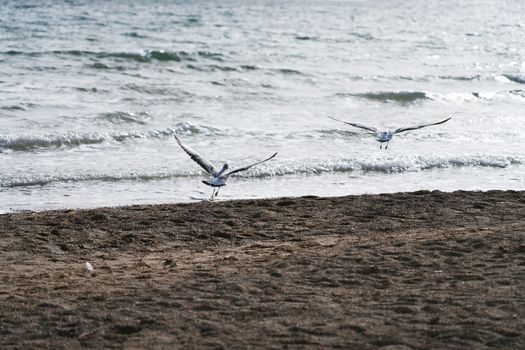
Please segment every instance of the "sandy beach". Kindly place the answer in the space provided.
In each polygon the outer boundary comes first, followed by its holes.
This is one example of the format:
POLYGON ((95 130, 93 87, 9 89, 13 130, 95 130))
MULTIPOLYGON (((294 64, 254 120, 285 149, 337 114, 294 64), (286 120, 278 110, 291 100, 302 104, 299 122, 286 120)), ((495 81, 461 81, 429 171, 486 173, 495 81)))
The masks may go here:
POLYGON ((422 192, 328 198, 309 197, 109 208, 19 213, 0 215, 0 348, 5 349, 51 349, 100 348, 137 349, 209 348, 216 349, 247 348, 440 349, 519 349, 525 346, 525 192, 504 191, 447 193, 422 192), (85 261, 93 264, 93 273, 84 268, 85 261))

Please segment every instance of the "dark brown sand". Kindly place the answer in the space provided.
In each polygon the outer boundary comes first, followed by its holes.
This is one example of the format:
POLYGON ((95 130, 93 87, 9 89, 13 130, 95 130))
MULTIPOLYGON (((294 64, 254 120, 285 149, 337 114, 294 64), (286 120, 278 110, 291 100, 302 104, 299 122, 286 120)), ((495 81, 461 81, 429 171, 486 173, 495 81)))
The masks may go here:
POLYGON ((431 349, 525 349, 525 192, 487 192, 424 192, 330 198, 305 197, 208 203, 140 206, 0 215, 0 349, 29 349, 120 348, 130 349, 215 348, 256 348, 431 349), (87 260, 94 266, 94 273, 88 273, 83 266, 87 260))

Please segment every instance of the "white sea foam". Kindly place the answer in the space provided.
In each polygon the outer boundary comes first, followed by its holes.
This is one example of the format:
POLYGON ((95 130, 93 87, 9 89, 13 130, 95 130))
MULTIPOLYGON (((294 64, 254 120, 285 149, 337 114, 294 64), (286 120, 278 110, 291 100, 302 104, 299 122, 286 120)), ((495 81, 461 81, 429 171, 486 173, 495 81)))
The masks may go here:
MULTIPOLYGON (((275 176, 294 175, 319 175, 329 173, 372 173, 387 174, 424 171, 433 169, 459 167, 477 167, 504 168, 515 165, 525 165, 525 156, 513 155, 505 155, 466 154, 461 156, 457 155, 402 156, 389 158, 377 157, 363 157, 352 159, 316 162, 296 162, 284 163, 275 161, 270 164, 264 164, 241 173, 234 175, 240 178, 266 178, 275 176)), ((196 167, 181 170, 149 172, 147 171, 139 171, 111 174, 107 173, 57 174, 34 175, 6 174, 0 175, 0 187, 11 188, 33 186, 43 186, 58 183, 75 183, 99 181, 106 182, 139 181, 148 181, 184 178, 203 177, 208 176, 196 167)))

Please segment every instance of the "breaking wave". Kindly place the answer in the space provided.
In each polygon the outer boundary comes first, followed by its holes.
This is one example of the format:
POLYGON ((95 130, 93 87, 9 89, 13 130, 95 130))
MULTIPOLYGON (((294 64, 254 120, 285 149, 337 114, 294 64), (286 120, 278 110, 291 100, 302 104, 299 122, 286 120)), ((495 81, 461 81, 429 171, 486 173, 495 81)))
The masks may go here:
POLYGON ((191 174, 163 173, 153 173, 133 172, 126 174, 113 174, 91 173, 86 174, 58 175, 23 176, 8 177, 4 175, 0 177, 0 187, 12 188, 17 187, 39 186, 43 186, 56 183, 101 181, 104 182, 132 181, 150 181, 174 178, 179 177, 188 176, 191 174))
MULTIPOLYGON (((314 162, 308 163, 294 162, 286 164, 272 163, 266 163, 242 173, 235 174, 235 177, 248 178, 265 178, 277 176, 296 175, 317 175, 329 173, 350 173, 354 172, 367 173, 381 173, 385 174, 413 172, 444 168, 461 167, 483 167, 504 168, 514 165, 525 165, 525 156, 471 154, 469 155, 434 156, 407 156, 387 159, 379 158, 348 159, 335 161, 314 162)), ((88 173, 84 174, 41 175, 23 176, 0 175, 0 187, 8 188, 30 186, 42 186, 54 183, 99 181, 106 182, 133 181, 151 181, 206 176, 196 166, 187 170, 175 170, 171 172, 134 172, 119 174, 88 173)))
POLYGON ((340 97, 355 97, 372 101, 376 101, 386 103, 396 103, 402 105, 406 105, 426 100, 442 102, 466 102, 480 100, 488 101, 498 99, 504 99, 509 97, 514 98, 525 98, 525 90, 517 90, 507 90, 488 92, 462 92, 440 93, 416 91, 412 92, 400 91, 402 92, 376 92, 354 93, 336 93, 335 96, 340 97))
POLYGON ((525 84, 525 74, 496 74, 490 73, 492 74, 465 75, 467 76, 445 75, 441 75, 437 77, 440 79, 446 80, 467 81, 484 81, 505 82, 509 82, 509 81, 522 84, 525 84))
POLYGON ((525 164, 525 157, 510 155, 496 155, 472 154, 470 155, 446 156, 407 156, 387 159, 379 158, 364 158, 312 163, 295 163, 273 167, 265 166, 254 168, 248 172, 239 176, 255 176, 260 177, 301 174, 304 175, 311 175, 338 172, 373 172, 390 174, 391 173, 413 172, 425 170, 456 167, 483 167, 504 168, 514 165, 521 165, 525 164))
MULTIPOLYGON (((177 134, 184 134, 188 135, 201 134, 213 134, 218 132, 219 130, 211 127, 193 124, 186 122, 181 122, 172 127, 158 130, 134 132, 99 132, 82 134, 73 132, 59 134, 39 135, 0 135, 0 150, 24 151, 28 151, 45 148, 72 147, 87 145, 100 144, 106 142, 123 142, 134 139, 155 139, 168 137, 177 134)), ((114 118, 119 117, 114 115, 109 118, 114 118)))

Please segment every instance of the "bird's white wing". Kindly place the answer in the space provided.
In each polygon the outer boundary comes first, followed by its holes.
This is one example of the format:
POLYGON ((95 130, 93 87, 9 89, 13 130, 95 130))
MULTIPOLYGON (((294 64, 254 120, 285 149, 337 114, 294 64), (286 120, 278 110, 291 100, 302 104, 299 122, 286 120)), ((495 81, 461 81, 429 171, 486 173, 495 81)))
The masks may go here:
POLYGON ((217 172, 213 165, 204 159, 195 151, 189 147, 183 144, 179 138, 175 135, 174 136, 175 138, 178 143, 181 147, 191 158, 193 160, 209 173, 214 176, 216 176, 217 172))
POLYGON ((373 127, 370 127, 355 123, 345 122, 347 121, 340 120, 331 116, 329 116, 329 118, 352 126, 355 127, 367 130, 368 131, 375 132, 373 133, 377 132, 377 129, 373 127))
POLYGON ((417 126, 401 128, 396 129, 393 133, 398 133, 406 131, 418 129, 423 128, 429 126, 441 124, 446 122, 452 118, 450 117, 446 119, 435 123, 419 125, 417 126))
POLYGON ((235 173, 247 170, 252 167, 259 164, 270 160, 276 156, 277 154, 277 152, 268 158, 261 161, 259 161, 248 166, 243 167, 235 169, 225 174, 224 177, 227 177, 235 173))

